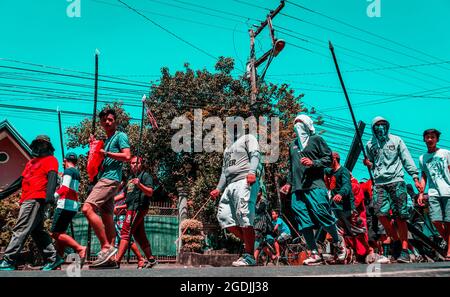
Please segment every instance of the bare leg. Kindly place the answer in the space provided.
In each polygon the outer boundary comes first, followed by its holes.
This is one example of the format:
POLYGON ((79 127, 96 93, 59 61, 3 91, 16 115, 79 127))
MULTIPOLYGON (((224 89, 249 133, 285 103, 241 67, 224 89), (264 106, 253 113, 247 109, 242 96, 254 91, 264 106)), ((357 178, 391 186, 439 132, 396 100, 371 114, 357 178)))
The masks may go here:
POLYGON ((107 237, 103 223, 102 219, 95 213, 94 206, 88 203, 85 203, 83 207, 82 211, 89 222, 100 243, 102 252, 103 251, 107 251, 111 246, 110 242, 107 237))

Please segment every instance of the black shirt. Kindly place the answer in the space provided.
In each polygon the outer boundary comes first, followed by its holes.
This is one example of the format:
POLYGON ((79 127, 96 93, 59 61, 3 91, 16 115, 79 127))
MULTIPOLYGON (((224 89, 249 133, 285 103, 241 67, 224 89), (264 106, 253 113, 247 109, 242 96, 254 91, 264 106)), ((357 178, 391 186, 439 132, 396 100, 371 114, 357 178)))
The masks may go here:
MULTIPOLYGON (((150 201, 150 197, 144 195, 143 191, 142 191, 135 185, 130 181, 137 176, 131 176, 128 180, 125 190, 127 210, 144 210, 148 209, 150 201)), ((150 174, 146 172, 141 172, 138 176, 140 183, 148 187, 153 187, 153 180, 150 174)))
POLYGON ((298 139, 296 139, 289 145, 289 167, 288 182, 291 186, 293 191, 304 190, 308 190, 316 188, 326 188, 324 180, 324 168, 331 166, 332 158, 332 152, 322 137, 317 135, 312 135, 309 139, 308 143, 301 153, 298 143, 298 139), (302 157, 307 157, 313 161, 313 166, 307 167, 301 164, 300 161, 302 157))

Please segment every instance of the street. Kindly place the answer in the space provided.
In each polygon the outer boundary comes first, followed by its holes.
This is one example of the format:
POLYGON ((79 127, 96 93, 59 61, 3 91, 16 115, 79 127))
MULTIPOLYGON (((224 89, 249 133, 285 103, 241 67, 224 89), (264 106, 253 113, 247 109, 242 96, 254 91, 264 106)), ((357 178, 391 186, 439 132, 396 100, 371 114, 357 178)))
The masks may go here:
MULTIPOLYGON (((242 268, 238 267, 185 267, 174 264, 161 264, 152 269, 139 270, 135 269, 136 265, 122 265, 121 269, 90 270, 85 266, 80 273, 80 277, 234 277, 312 277, 366 277, 370 276, 393 277, 450 277, 450 262, 438 262, 436 263, 394 264, 388 264, 377 266, 372 266, 360 264, 354 265, 326 265, 309 267, 303 266, 269 266, 247 267, 242 268)), ((63 277, 68 276, 66 264, 61 270, 46 272, 35 270, 4 272, 0 272, 0 277, 63 277)))

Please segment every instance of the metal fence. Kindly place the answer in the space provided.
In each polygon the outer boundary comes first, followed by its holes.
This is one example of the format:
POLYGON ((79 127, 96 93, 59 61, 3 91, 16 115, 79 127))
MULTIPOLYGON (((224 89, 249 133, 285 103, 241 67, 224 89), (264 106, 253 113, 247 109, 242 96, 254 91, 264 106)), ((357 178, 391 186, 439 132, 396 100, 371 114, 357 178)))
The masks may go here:
MULTIPOLYGON (((179 232, 178 213, 178 209, 169 203, 165 202, 151 202, 149 209, 144 222, 147 236, 151 245, 153 255, 157 258, 159 262, 175 262, 177 254, 176 240, 177 240, 179 232)), ((80 212, 73 218, 74 237, 81 245, 86 246, 88 242, 88 223, 84 215, 80 212)), ((91 234, 91 249, 89 261, 95 261, 100 250, 100 244, 93 231, 91 234)), ((135 255, 131 252, 130 261, 136 261, 135 255)), ((70 234, 70 229, 68 231, 70 234)))

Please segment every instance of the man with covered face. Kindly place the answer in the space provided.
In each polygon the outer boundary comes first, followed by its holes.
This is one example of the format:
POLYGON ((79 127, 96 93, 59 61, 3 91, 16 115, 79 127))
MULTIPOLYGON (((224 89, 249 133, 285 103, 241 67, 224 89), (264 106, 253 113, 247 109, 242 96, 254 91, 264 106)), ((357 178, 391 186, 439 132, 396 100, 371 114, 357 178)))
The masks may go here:
POLYGON ((59 257, 50 237, 44 227, 45 213, 46 209, 49 204, 54 202, 54 195, 57 185, 58 160, 53 156, 54 149, 48 136, 39 134, 30 146, 33 158, 27 163, 21 176, 13 186, 0 193, 0 199, 4 198, 9 195, 22 188, 19 216, 13 230, 13 234, 4 254, 3 259, 0 263, 0 271, 12 270, 16 270, 16 261, 29 235, 31 235, 38 248, 42 253, 46 263, 41 270, 53 270, 59 267, 65 261, 59 257))
POLYGON ((366 146, 367 154, 367 159, 364 160, 364 164, 373 171, 374 180, 375 184, 373 190, 373 205, 375 213, 384 227, 388 235, 397 243, 401 244, 401 252, 396 262, 405 263, 409 263, 410 259, 408 248, 408 232, 406 220, 409 218, 409 209, 407 203, 407 193, 403 169, 412 177, 419 192, 423 192, 422 186, 420 185, 418 177, 418 170, 405 144, 401 138, 389 133, 390 126, 388 121, 382 117, 377 116, 372 120, 372 129, 373 137, 368 142, 366 146), (396 225, 395 227, 391 218, 395 219, 396 225))
POLYGON ((232 263, 233 266, 252 266, 256 265, 254 254, 255 232, 253 227, 254 223, 256 198, 259 191, 259 183, 257 179, 260 166, 260 156, 259 145, 257 139, 253 134, 244 134, 244 127, 240 126, 236 131, 227 125, 228 136, 232 136, 224 152, 224 154, 221 177, 217 186, 210 194, 214 200, 222 193, 219 203, 217 218, 222 229, 226 229, 232 233, 244 242, 244 254, 237 260, 232 263))
POLYGON ((318 251, 313 229, 318 225, 332 236, 336 260, 341 261, 345 260, 347 253, 343 238, 338 235, 336 224, 337 220, 332 212, 324 179, 324 169, 331 166, 332 162, 332 152, 322 137, 315 134, 315 129, 311 118, 303 114, 296 117, 294 123, 294 129, 297 136, 290 145, 289 150, 289 171, 287 184, 282 187, 281 192, 285 194, 292 193, 291 205, 299 229, 303 234, 311 254, 304 262, 305 265, 316 265, 320 264, 324 261, 318 251))

